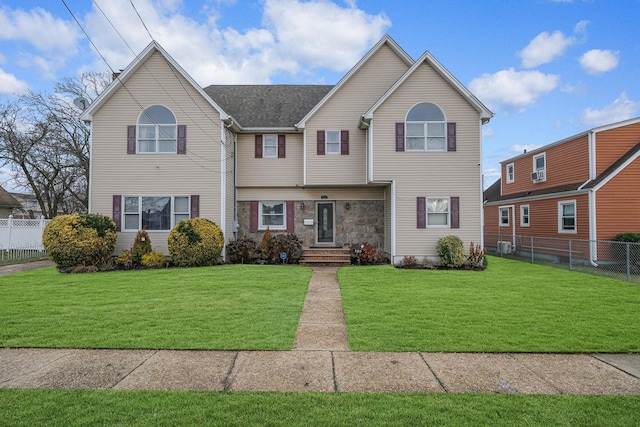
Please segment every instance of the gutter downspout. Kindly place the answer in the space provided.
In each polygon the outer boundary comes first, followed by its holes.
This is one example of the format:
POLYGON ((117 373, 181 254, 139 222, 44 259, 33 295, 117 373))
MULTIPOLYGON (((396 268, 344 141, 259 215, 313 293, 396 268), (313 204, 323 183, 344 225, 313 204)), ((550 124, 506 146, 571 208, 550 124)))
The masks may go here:
MULTIPOLYGON (((597 245, 596 240, 597 236, 596 217, 596 192, 595 188, 590 188, 588 195, 589 223, 589 248, 590 254, 589 259, 592 266, 597 267, 598 265, 595 261, 597 258, 597 245)), ((596 135, 593 130, 588 133, 589 165, 589 176, 590 180, 594 180, 596 177, 596 135)))

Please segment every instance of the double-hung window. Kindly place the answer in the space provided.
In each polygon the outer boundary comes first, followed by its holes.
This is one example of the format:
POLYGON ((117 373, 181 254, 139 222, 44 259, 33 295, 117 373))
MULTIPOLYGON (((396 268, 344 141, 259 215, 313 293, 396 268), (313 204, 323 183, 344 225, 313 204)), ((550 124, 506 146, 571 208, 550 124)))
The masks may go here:
POLYGON ((259 229, 284 230, 286 229, 286 207, 284 201, 271 201, 267 202, 260 202, 259 207, 259 229))
POLYGON ((427 209, 426 211, 427 227, 449 227, 450 223, 450 209, 449 198, 426 198, 426 205, 427 209))
POLYGON ((177 124, 176 119, 172 112, 166 107, 159 105, 153 105, 144 110, 140 116, 138 121, 137 142, 137 153, 177 153, 177 124))
POLYGON ((440 108, 434 104, 430 103, 421 103, 416 105, 409 111, 406 121, 406 129, 405 133, 406 137, 406 151, 447 151, 447 145, 446 122, 444 114, 440 108))
POLYGON ((558 202, 558 233, 570 233, 574 234, 577 232, 576 209, 576 203, 574 199, 570 201, 562 201, 558 202))
POLYGON ((505 226, 505 227, 510 225, 510 217, 509 212, 510 214, 510 209, 507 207, 503 208, 499 208, 499 225, 501 226, 505 226))
POLYGON ((340 154, 340 131, 326 131, 326 154, 340 154))
POLYGON ((533 166, 532 181, 546 181, 546 155, 547 154, 543 153, 538 155, 533 156, 533 166))
POLYGON ((506 182, 509 183, 513 183, 515 179, 514 167, 514 163, 511 163, 507 165, 506 170, 506 182))
POLYGON ((524 227, 528 227, 530 224, 530 210, 529 205, 521 205, 520 208, 520 225, 524 227))
POLYGON ((144 229, 151 231, 167 231, 171 230, 173 226, 182 220, 190 218, 190 201, 189 196, 124 196, 124 224, 123 231, 133 231, 144 229))
POLYGON ((277 135, 263 135, 263 157, 268 158, 278 158, 278 146, 277 135))

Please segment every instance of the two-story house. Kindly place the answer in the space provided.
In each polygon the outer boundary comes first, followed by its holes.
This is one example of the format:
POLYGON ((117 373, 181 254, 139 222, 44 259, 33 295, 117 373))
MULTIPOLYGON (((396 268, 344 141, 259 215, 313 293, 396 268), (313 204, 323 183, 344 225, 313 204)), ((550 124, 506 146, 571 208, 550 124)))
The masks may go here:
MULTIPOLYGON (((517 250, 516 236, 521 235, 595 241, 611 241, 616 234, 624 232, 640 232, 640 199, 637 195, 640 185, 640 117, 629 120, 598 127, 525 153, 501 162, 501 178, 485 191, 484 197, 485 235, 487 247, 497 245, 496 236, 502 236, 498 240, 510 243, 517 250)), ((596 261, 604 256, 597 253, 597 245, 591 243, 589 257, 591 261, 596 261)))
POLYGON ((167 233, 181 219, 199 216, 215 221, 223 230, 227 241, 246 235, 259 241, 265 230, 296 233, 305 246, 339 247, 365 241, 376 246, 395 264, 405 256, 436 259, 436 241, 445 235, 457 234, 468 246, 471 241, 482 244, 481 126, 493 115, 428 52, 415 61, 386 35, 335 85, 213 85, 202 88, 154 41, 117 78, 81 116, 91 124, 92 141, 89 212, 112 215, 118 229, 117 251, 130 247, 138 230, 145 227, 155 248, 166 252, 167 233))

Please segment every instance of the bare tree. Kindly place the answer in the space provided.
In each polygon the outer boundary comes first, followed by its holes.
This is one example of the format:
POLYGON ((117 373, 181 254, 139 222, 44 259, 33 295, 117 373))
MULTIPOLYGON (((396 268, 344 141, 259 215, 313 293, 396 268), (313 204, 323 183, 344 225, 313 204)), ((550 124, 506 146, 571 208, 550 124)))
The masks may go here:
POLYGON ((12 176, 18 187, 33 192, 44 215, 50 218, 59 214, 87 212, 88 203, 88 190, 90 155, 90 128, 78 119, 83 109, 73 103, 74 99, 82 98, 91 103, 110 83, 110 76, 105 73, 85 73, 76 78, 66 78, 57 83, 53 95, 29 92, 15 100, 6 102, 0 106, 0 164, 9 167, 12 172, 12 176))

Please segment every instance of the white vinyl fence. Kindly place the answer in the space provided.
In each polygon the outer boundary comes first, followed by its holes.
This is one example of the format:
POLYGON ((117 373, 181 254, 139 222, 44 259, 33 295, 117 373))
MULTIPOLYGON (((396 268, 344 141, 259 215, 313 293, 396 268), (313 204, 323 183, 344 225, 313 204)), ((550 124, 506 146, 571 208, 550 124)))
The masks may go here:
POLYGON ((51 221, 42 217, 39 219, 15 219, 11 216, 0 219, 0 260, 28 258, 46 255, 42 242, 42 236, 45 226, 51 221))

